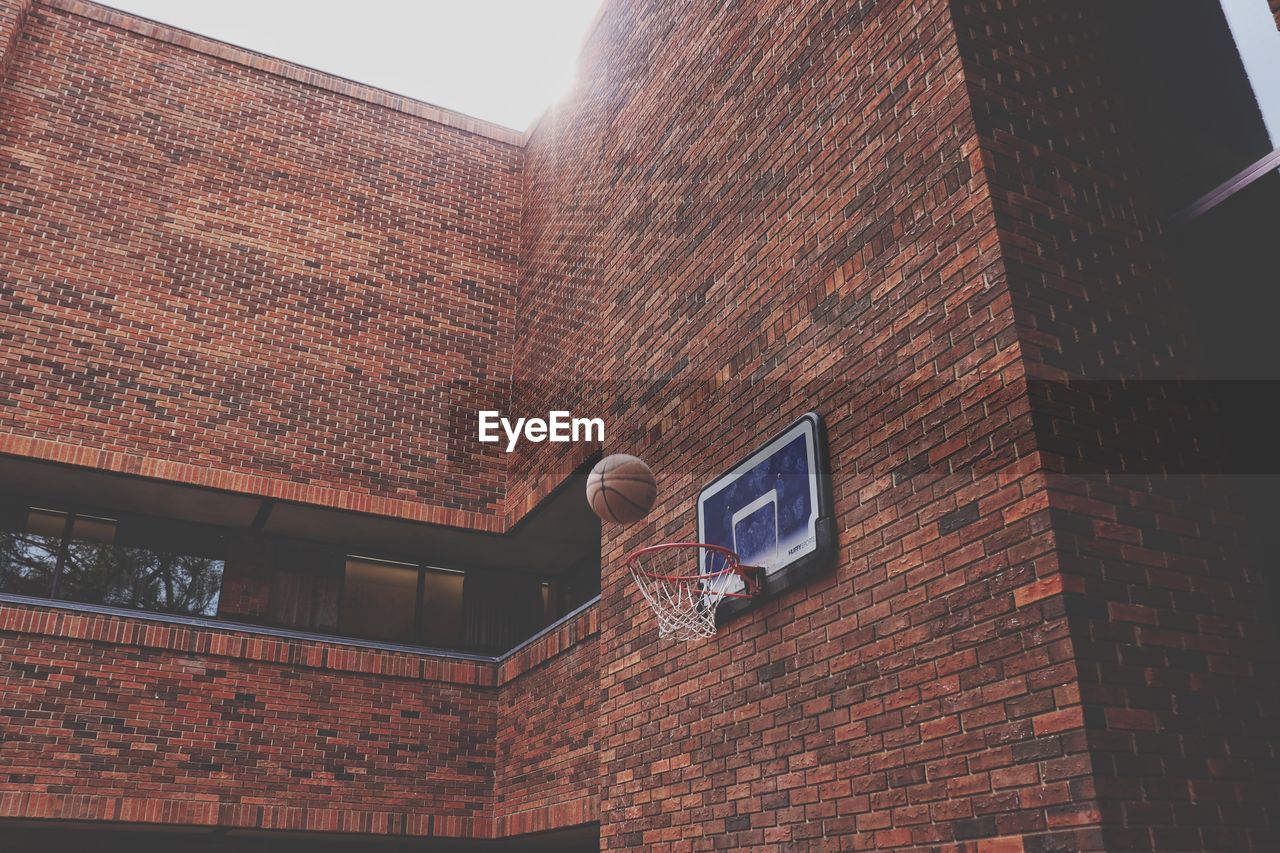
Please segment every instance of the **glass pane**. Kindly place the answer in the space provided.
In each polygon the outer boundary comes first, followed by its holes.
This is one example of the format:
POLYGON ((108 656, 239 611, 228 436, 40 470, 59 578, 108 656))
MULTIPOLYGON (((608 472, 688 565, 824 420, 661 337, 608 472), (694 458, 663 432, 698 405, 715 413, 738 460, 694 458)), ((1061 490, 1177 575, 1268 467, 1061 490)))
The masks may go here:
POLYGON ((56 584, 55 595, 60 598, 91 603, 107 603, 104 599, 116 572, 118 562, 114 554, 116 520, 84 516, 75 516, 72 527, 72 537, 67 547, 64 565, 56 584))
POLYGON ((114 554, 116 522, 110 519, 79 517, 73 523, 72 540, 68 543, 64 565, 57 582, 56 597, 89 603, 102 603, 118 573, 118 562, 114 554), (76 539, 77 534, 86 538, 76 539))
POLYGON ((70 600, 160 612, 193 615, 216 615, 224 563, 216 559, 154 551, 142 548, 101 546, 91 543, 73 543, 58 596, 70 600))
POLYGON ((462 640, 464 575, 460 572, 427 570, 425 578, 423 609, 423 643, 443 648, 455 648, 461 645, 462 640))
POLYGON ((18 517, 23 519, 17 523, 6 523, 0 531, 0 591, 13 594, 46 597, 50 595, 61 541, 66 522, 66 513, 33 508, 18 517))
MULTIPOLYGON (((68 546, 66 560, 58 584, 58 597, 67 600, 186 615, 215 615, 224 565, 220 555, 195 555, 130 544, 117 544, 118 524, 115 520, 78 515, 74 523, 72 540, 68 546)), ((193 539, 191 550, 207 550, 196 547, 204 544, 193 539)))
POLYGON ((334 631, 338 629, 339 592, 343 575, 343 562, 341 556, 324 547, 291 541, 273 543, 270 549, 270 568, 266 569, 270 579, 270 594, 267 615, 270 624, 320 631, 334 631))
POLYGON ((464 638, 466 647, 479 651, 504 652, 543 628, 544 604, 541 581, 516 573, 491 573, 478 571, 467 574, 464 614, 464 638))
POLYGON ((574 609, 600 594, 600 580, 601 574, 599 558, 586 560, 571 569, 565 576, 566 591, 565 596, 566 606, 568 610, 574 609))
POLYGON ((345 634, 379 640, 403 642, 413 642, 419 571, 416 567, 351 557, 347 561, 341 604, 340 631, 345 634))

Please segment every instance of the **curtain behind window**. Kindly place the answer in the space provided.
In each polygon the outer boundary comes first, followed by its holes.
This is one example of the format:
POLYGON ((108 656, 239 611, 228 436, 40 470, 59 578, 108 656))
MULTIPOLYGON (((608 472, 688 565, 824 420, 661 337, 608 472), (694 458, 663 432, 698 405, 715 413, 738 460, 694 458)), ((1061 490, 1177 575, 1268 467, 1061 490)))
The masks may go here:
POLYGON ((344 561, 343 556, 323 547, 291 542, 272 543, 271 554, 275 568, 271 578, 271 589, 268 607, 268 621, 279 626, 322 631, 336 631, 338 626, 338 607, 344 561))
POLYGON ((494 653, 506 651, 542 628, 544 623, 543 601, 541 584, 537 578, 511 574, 491 574, 479 571, 469 571, 466 576, 463 597, 464 621, 464 642, 469 648, 494 653))

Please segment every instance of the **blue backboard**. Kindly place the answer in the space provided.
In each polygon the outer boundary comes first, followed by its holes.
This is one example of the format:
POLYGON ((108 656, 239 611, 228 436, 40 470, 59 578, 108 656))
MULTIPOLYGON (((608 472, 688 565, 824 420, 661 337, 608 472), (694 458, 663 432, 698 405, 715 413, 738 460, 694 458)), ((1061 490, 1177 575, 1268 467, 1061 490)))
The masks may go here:
MULTIPOLYGON (((735 550, 744 565, 760 566, 765 570, 764 587, 767 596, 831 565, 835 549, 832 520, 830 474, 823 423, 818 413, 810 412, 701 490, 697 501, 698 540, 735 550)), ((704 553, 702 571, 714 570, 710 552, 704 553)), ((735 580, 722 591, 740 592, 742 583, 735 580)), ((738 609, 725 603, 728 612, 738 609)))

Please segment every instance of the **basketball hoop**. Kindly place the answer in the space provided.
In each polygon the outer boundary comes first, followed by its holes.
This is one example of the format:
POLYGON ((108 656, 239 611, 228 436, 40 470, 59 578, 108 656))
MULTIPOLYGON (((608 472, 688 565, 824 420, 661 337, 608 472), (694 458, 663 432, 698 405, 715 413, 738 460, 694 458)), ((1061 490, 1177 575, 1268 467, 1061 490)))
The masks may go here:
POLYGON ((760 590, 758 567, 741 565, 737 554, 730 549, 715 545, 695 542, 672 542, 643 547, 630 553, 626 561, 639 588, 658 618, 660 637, 685 641, 713 637, 716 632, 715 610, 725 598, 753 598, 760 590), (696 558, 697 571, 690 573, 687 565, 696 558))

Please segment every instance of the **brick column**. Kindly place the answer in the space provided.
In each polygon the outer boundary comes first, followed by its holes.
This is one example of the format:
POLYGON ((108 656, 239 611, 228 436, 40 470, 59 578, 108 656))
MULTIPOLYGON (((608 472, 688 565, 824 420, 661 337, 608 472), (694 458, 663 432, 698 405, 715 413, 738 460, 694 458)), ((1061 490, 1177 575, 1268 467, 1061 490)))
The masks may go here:
POLYGON ((6 69, 23 27, 28 12, 34 0, 0 0, 0 81, 3 80, 6 69))
MULTIPOLYGON (((738 8, 658 1, 608 5, 586 49, 580 87, 530 136, 521 285, 544 302, 522 304, 517 317, 517 389, 586 387, 601 396, 583 410, 613 408, 606 451, 639 452, 660 472, 660 502, 642 525, 605 527, 599 650, 600 848, 871 849, 926 847, 1032 851, 1102 849, 1084 723, 1042 476, 1037 473, 1012 308, 948 2, 849 3, 752 1, 738 8), (663 643, 621 560, 630 546, 691 536, 697 488, 810 407, 828 418, 841 552, 833 571, 729 621, 713 642, 663 643), (748 378, 757 364, 759 381, 719 391, 714 377, 748 378), (584 305, 595 311, 580 332, 564 321, 584 305)), ((541 445, 522 464, 530 482, 563 462, 541 445)), ((537 412, 557 396, 523 406, 537 412)))
POLYGON ((1117 31, 1117 4, 1063 4, 1048 0, 1010 0, 999 5, 969 0, 953 3, 986 176, 991 187, 1038 430, 1034 443, 1050 475, 1047 498, 1066 604, 1097 799, 1105 849, 1274 850, 1273 828, 1277 694, 1275 641, 1256 555, 1249 552, 1236 489, 1229 478, 1180 473, 1179 463, 1167 464, 1169 423, 1194 423, 1191 407, 1165 379, 1202 376, 1197 337, 1191 331, 1182 275, 1155 191, 1157 184, 1135 105, 1126 100, 1125 66, 1108 38, 1117 31), (1163 450, 1153 436, 1165 431, 1163 450))

